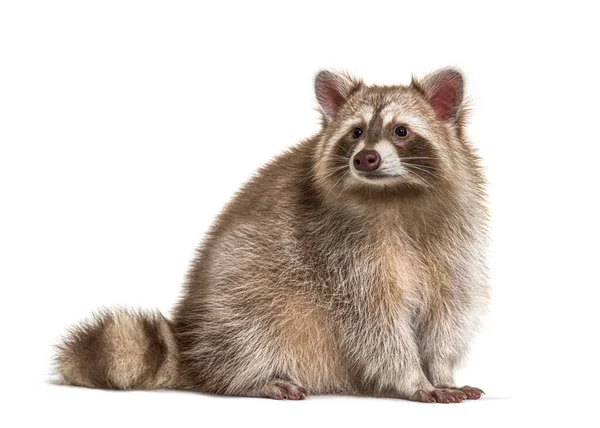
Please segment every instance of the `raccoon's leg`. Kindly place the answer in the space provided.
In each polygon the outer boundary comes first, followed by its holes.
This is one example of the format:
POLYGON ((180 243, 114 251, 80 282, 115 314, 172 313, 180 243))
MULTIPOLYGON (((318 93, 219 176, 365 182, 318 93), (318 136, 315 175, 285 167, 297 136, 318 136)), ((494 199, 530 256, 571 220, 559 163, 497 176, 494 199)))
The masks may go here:
POLYGON ((453 377, 453 364, 444 360, 443 352, 439 352, 430 358, 426 364, 431 383, 437 388, 449 389, 462 392, 467 399, 479 399, 484 393, 484 391, 478 388, 468 386, 456 387, 453 377))
POLYGON ((402 366, 398 375, 398 380, 394 386, 401 394, 412 401, 446 403, 459 403, 468 397, 463 392, 452 388, 448 388, 442 385, 433 385, 427 378, 421 364, 418 354, 418 349, 416 340, 413 335, 406 336, 403 345, 399 350, 401 354, 402 366))
POLYGON ((366 390, 370 390, 379 395, 390 395, 408 399, 413 401, 447 403, 455 403, 460 402, 467 398, 463 392, 453 389, 435 387, 427 378, 422 366, 416 338, 409 320, 395 320, 395 328, 365 329, 359 338, 355 337, 353 342, 362 344, 355 351, 358 365, 363 368, 361 382, 366 390))
POLYGON ((180 332, 182 376, 186 389, 222 395, 270 398, 274 399, 303 400, 311 391, 311 385, 306 383, 302 376, 298 375, 296 364, 290 358, 290 353, 272 316, 272 311, 257 311, 252 315, 243 311, 252 310, 249 306, 239 305, 240 309, 228 307, 235 299, 215 301, 210 305, 202 308, 203 320, 197 320, 195 312, 188 316, 179 316, 178 332, 180 332))
POLYGON ((277 343, 264 335, 251 337, 247 331, 218 330, 221 326, 212 323, 211 335, 202 335, 188 344, 183 342, 182 364, 185 368, 183 376, 187 389, 221 395, 270 398, 280 400, 303 400, 308 394, 308 386, 301 383, 277 343))
POLYGON ((429 381, 437 388, 443 388, 461 391, 469 399, 479 399, 484 392, 480 389, 468 386, 456 387, 454 380, 454 371, 462 357, 466 352, 470 326, 467 320, 459 321, 462 317, 449 314, 435 314, 437 315, 426 327, 420 339, 422 356, 429 381))

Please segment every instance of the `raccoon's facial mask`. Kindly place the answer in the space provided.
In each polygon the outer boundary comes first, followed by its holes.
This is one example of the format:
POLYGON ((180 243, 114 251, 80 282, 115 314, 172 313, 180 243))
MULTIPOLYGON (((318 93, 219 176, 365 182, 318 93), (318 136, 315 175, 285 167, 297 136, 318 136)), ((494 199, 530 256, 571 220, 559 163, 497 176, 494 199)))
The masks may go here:
POLYGON ((328 71, 319 73, 315 82, 316 95, 324 114, 324 138, 317 163, 321 171, 321 179, 329 181, 330 187, 341 187, 340 190, 350 187, 386 188, 405 185, 424 187, 433 187, 442 174, 445 158, 447 131, 456 119, 462 102, 462 76, 454 70, 444 70, 428 77, 421 83, 414 81, 407 87, 369 87, 343 74, 335 74, 328 71))
POLYGON ((392 185, 432 186, 437 178, 440 165, 438 150, 432 142, 434 136, 427 124, 419 115, 405 113, 408 107, 401 101, 404 95, 399 88, 399 101, 382 100, 364 88, 355 95, 356 99, 350 101, 328 125, 319 162, 320 169, 340 186, 349 187, 388 187, 392 185))
POLYGON ((348 146, 345 139, 337 144, 341 151, 333 155, 347 157, 349 179, 357 183, 373 185, 382 185, 398 183, 427 184, 436 176, 437 156, 435 149, 423 134, 430 134, 416 119, 399 115, 393 106, 372 117, 368 125, 354 128, 351 133, 354 144, 348 146), (341 150, 346 143, 347 150, 341 150))

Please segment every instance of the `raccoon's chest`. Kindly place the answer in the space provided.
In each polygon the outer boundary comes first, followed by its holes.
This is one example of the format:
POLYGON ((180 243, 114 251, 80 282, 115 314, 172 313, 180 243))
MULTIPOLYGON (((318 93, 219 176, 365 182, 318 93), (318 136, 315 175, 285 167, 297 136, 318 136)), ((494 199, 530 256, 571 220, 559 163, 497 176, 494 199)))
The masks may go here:
POLYGON ((373 269, 377 272, 374 278, 376 282, 373 285, 374 290, 391 304, 395 307, 411 308, 420 311, 424 309, 430 299, 430 270, 427 258, 421 250, 404 237, 397 234, 390 233, 380 239, 376 254, 373 260, 373 269))
POLYGON ((375 256, 371 260, 372 266, 370 270, 374 273, 372 287, 374 292, 374 296, 378 296, 381 310, 400 311, 404 312, 409 311, 416 320, 424 319, 434 312, 439 305, 452 304, 456 299, 460 299, 459 293, 460 287, 456 287, 457 277, 457 268, 453 254, 442 243, 431 240, 425 243, 417 241, 401 231, 397 232, 387 229, 385 234, 380 234, 380 238, 374 252, 375 256))

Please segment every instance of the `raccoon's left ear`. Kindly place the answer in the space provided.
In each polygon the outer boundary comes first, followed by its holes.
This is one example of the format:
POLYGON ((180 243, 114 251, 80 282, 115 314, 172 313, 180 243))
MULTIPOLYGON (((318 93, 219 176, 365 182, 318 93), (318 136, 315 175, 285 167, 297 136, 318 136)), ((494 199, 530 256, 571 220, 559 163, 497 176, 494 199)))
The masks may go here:
POLYGON ((420 81, 412 81, 411 85, 422 91, 434 110, 439 119, 446 122, 454 122, 457 118, 463 101, 464 85, 464 80, 462 74, 458 71, 454 69, 443 69, 427 76, 420 81))
POLYGON ((316 97, 325 115, 325 117, 329 122, 333 119, 352 93, 360 86, 361 82, 353 79, 348 75, 327 70, 322 70, 317 75, 315 79, 315 91, 316 97))

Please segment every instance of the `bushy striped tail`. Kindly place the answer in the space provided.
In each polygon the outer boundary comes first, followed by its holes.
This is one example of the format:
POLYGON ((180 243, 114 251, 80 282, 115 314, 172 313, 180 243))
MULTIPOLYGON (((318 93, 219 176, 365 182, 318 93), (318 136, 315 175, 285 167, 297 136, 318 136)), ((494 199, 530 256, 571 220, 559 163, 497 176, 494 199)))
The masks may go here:
POLYGON ((121 310, 112 311, 104 310, 97 314, 90 320, 72 328, 57 349, 55 360, 55 370, 65 382, 70 384, 96 388, 119 389, 149 389, 172 388, 177 387, 178 346, 170 323, 158 312, 148 312, 121 310))

